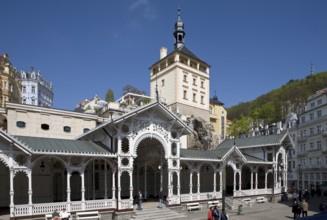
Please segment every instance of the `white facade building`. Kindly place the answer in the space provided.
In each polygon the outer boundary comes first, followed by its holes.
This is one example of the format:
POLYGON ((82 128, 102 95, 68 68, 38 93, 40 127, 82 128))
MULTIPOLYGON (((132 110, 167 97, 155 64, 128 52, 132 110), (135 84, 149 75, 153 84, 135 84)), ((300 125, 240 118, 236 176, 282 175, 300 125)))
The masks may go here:
POLYGON ((22 70, 20 79, 21 87, 21 95, 22 103, 31 105, 47 107, 53 107, 53 97, 54 95, 52 89, 53 89, 52 85, 53 84, 48 82, 43 79, 40 72, 36 73, 33 68, 32 68, 29 74, 23 71, 22 70))
POLYGON ((298 163, 297 167, 299 175, 299 185, 300 187, 319 189, 321 185, 327 185, 327 88, 318 91, 308 99, 305 112, 298 116, 298 127, 297 146, 296 144, 297 151, 298 163))

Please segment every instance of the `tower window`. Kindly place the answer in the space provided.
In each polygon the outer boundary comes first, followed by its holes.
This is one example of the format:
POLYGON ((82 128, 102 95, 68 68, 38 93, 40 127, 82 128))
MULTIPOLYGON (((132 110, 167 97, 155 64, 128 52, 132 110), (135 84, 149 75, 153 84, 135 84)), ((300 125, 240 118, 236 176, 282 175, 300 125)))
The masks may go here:
POLYGON ((37 91, 35 91, 35 86, 32 86, 32 92, 33 94, 37 91))
POLYGON ((197 94, 193 93, 193 102, 196 102, 196 95, 197 94))
POLYGON ((63 129, 63 131, 67 133, 71 132, 71 127, 69 126, 64 126, 63 129))
POLYGON ((184 75, 183 81, 186 82, 187 82, 187 75, 184 75))
POLYGON ((183 92, 183 98, 187 100, 187 91, 185 89, 183 92))
POLYGON ((193 78, 193 85, 197 86, 196 85, 196 78, 193 78))
POLYGON ((204 81, 201 81, 201 88, 204 88, 204 81))
POLYGON ((201 96, 201 104, 204 104, 204 96, 201 96))
POLYGON ((162 80, 162 86, 166 85, 165 84, 165 80, 163 78, 162 80))

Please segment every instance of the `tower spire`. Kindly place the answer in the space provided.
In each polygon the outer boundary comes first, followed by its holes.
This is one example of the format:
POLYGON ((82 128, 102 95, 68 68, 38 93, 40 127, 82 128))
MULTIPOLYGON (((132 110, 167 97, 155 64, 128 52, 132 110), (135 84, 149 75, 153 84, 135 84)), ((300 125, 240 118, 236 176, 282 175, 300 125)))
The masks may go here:
POLYGON ((314 70, 314 66, 312 62, 311 61, 310 68, 310 75, 313 75, 314 70))
POLYGON ((176 49, 184 45, 184 40, 185 34, 184 29, 184 25, 181 19, 180 13, 181 9, 179 7, 178 9, 178 16, 177 20, 175 24, 175 30, 173 34, 175 39, 175 41, 174 45, 175 49, 176 49))

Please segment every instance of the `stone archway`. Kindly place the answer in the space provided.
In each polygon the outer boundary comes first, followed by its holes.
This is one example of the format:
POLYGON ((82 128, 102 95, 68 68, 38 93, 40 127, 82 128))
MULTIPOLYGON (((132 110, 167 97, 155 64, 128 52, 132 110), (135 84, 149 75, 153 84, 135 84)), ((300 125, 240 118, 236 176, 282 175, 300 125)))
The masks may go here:
POLYGON ((142 190, 141 191, 145 200, 152 199, 157 197, 161 186, 162 187, 164 196, 168 195, 168 166, 166 158, 166 151, 161 141, 156 138, 146 137, 138 143, 136 150, 136 158, 134 159, 133 170, 134 168, 133 177, 133 183, 134 187, 133 195, 137 194, 138 190, 142 190))

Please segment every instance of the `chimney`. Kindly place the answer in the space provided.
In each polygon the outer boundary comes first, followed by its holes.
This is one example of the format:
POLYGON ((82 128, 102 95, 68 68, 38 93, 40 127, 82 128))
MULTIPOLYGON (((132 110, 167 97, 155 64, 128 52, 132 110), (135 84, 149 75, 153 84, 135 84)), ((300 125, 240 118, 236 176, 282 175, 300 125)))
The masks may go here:
POLYGON ((160 59, 162 59, 167 56, 167 48, 163 47, 161 48, 160 49, 160 59))

